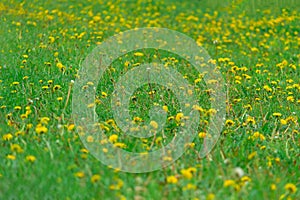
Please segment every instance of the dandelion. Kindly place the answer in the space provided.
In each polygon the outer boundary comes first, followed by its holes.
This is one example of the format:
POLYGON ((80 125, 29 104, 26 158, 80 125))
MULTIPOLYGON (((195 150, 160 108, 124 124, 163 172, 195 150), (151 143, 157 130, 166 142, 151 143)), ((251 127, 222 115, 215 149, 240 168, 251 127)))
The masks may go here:
POLYGON ((21 114, 20 117, 23 121, 24 120, 29 116, 26 114, 21 114))
POLYGON ((56 85, 53 87, 53 91, 55 91, 61 89, 61 86, 60 85, 56 85))
POLYGON ((142 120, 143 119, 139 117, 135 117, 133 118, 134 122, 141 122, 142 120))
POLYGON ((206 200, 214 200, 215 199, 215 195, 213 193, 209 193, 206 198, 206 200))
POLYGON ((258 132, 255 132, 252 137, 253 139, 257 139, 258 138, 263 141, 264 139, 265 141, 265 136, 262 134, 258 132))
POLYGON ((255 151, 251 153, 248 155, 248 160, 252 160, 257 154, 257 152, 255 151))
POLYGON ((235 124, 233 120, 226 120, 225 125, 228 126, 233 126, 235 124))
POLYGON ((291 193, 296 193, 297 189, 297 187, 292 183, 288 183, 284 186, 285 190, 286 190, 291 193))
POLYGON ((69 126, 68 124, 67 130, 70 131, 74 130, 75 126, 74 124, 70 124, 69 126))
POLYGON ((166 180, 167 180, 167 183, 174 184, 175 184, 179 181, 178 180, 175 176, 168 176, 166 180))
POLYGON ((47 125, 50 120, 50 118, 48 117, 44 117, 40 118, 40 123, 44 125, 47 125))
POLYGON ((10 154, 5 157, 10 160, 15 160, 17 158, 15 157, 17 156, 13 155, 10 154))
POLYGON ((109 188, 109 189, 114 190, 119 190, 123 187, 124 183, 121 179, 117 179, 117 183, 115 184, 110 185, 109 188))
POLYGON ((287 99, 287 101, 294 102, 295 100, 293 96, 288 96, 287 99))
POLYGON ((114 134, 110 136, 109 139, 110 142, 113 143, 117 142, 118 136, 119 135, 114 134))
POLYGON ((141 52, 136 52, 135 51, 134 56, 139 57, 141 57, 145 55, 141 52))
POLYGON ((125 144, 120 142, 116 142, 115 144, 114 142, 114 146, 120 148, 125 148, 128 146, 125 144))
POLYGON ((11 143, 10 148, 12 152, 22 153, 24 151, 19 144, 12 144, 11 143))
POLYGON ((223 186, 225 187, 234 186, 236 184, 234 180, 228 179, 230 180, 225 180, 223 186))
POLYGON ((78 173, 77 171, 74 175, 76 176, 74 177, 82 178, 86 175, 82 172, 80 171, 78 173))
POLYGON ((100 175, 96 174, 94 174, 91 178, 91 182, 94 183, 98 182, 100 179, 101 178, 100 175))
POLYGON ((42 134, 47 133, 48 129, 48 128, 41 124, 39 124, 37 125, 35 130, 37 134, 42 134))
POLYGON ((270 189, 274 191, 274 190, 278 189, 277 188, 275 184, 271 184, 270 187, 270 189))
POLYGON ((162 107, 165 112, 168 112, 168 107, 165 105, 162 107))
POLYGON ((263 88, 268 92, 272 92, 273 91, 272 88, 271 88, 267 85, 266 84, 263 88))
POLYGON ((178 122, 183 118, 184 114, 182 113, 177 113, 175 117, 175 120, 178 122))
POLYGON ((53 57, 58 57, 59 53, 57 52, 56 51, 53 55, 55 56, 53 57))
POLYGON ((63 97, 57 97, 58 102, 59 101, 62 101, 63 99, 63 97))
POLYGON ((89 151, 87 149, 83 148, 80 150, 82 153, 88 153, 89 151))
POLYGON ((280 113, 276 113, 278 112, 272 114, 274 115, 272 116, 277 117, 281 117, 283 115, 280 113))
POLYGON ((204 138, 206 137, 206 132, 199 132, 198 134, 199 138, 203 139, 204 138))
POLYGON ((187 185, 183 187, 183 190, 195 190, 197 188, 196 185, 189 183, 187 185))
POLYGON ((154 128, 155 129, 159 128, 158 127, 158 126, 157 122, 153 121, 151 121, 150 124, 150 126, 154 128))
POLYGON ((243 176, 241 179, 242 182, 250 182, 251 180, 252 179, 248 176, 243 176))
POLYGON ((13 135, 11 133, 7 133, 9 134, 6 134, 2 136, 2 140, 7 141, 11 140, 12 138, 13 140, 13 135))
POLYGON ((21 106, 16 106, 13 108, 17 111, 21 110, 21 106))
POLYGON ((53 84, 53 80, 48 80, 48 84, 51 85, 53 84))
POLYGON ((180 171, 183 177, 187 179, 191 179, 193 177, 193 173, 197 172, 196 171, 196 168, 191 167, 187 169, 183 169, 180 171))
POLYGON ((28 155, 27 157, 26 155, 26 160, 29 162, 34 163, 36 159, 36 157, 32 155, 28 155))
POLYGON ((88 141, 89 143, 94 142, 94 138, 93 137, 89 135, 86 139, 87 143, 88 141))
POLYGON ((129 61, 125 61, 124 66, 127 67, 131 64, 130 63, 129 61))
POLYGON ((281 126, 282 125, 286 125, 287 124, 287 120, 283 119, 280 119, 281 126))

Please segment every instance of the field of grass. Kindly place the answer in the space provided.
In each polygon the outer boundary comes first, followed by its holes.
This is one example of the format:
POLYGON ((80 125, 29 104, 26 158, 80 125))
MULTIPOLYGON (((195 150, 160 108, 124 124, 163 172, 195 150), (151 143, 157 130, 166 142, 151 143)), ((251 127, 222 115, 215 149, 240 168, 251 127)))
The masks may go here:
MULTIPOLYGON (((163 0, 70 1, 64 0, 44 1, 30 0, 26 1, 4 0, 0 2, 0 199, 132 199, 136 200, 155 199, 300 199, 300 42, 300 1, 296 0, 218 0, 214 1, 204 0, 183 1, 163 0), (178 72, 194 89, 198 99, 200 119, 194 140, 186 145, 186 152, 173 163, 162 169, 146 173, 126 173, 103 164, 89 151, 80 138, 82 127, 75 123, 72 111, 74 86, 79 78, 79 70, 86 57, 99 45, 112 36, 124 31, 144 27, 159 27, 177 31, 195 40, 197 44, 205 49, 223 76, 226 87, 226 120, 219 139, 212 151, 204 158, 197 156, 205 138, 210 136, 207 126, 214 112, 209 102, 212 91, 206 89, 205 73, 199 74, 191 64, 174 53, 156 49, 144 49, 127 53, 114 61, 104 73, 98 84, 89 81, 83 89, 93 87, 97 89, 95 100, 86 110, 94 108, 98 116, 97 125, 114 145, 129 152, 150 152, 161 148, 170 142, 183 124, 180 103, 173 92, 158 84, 151 83, 140 86, 130 98, 129 111, 132 123, 141 124, 150 120, 149 113, 154 104, 166 111, 165 127, 154 137, 140 139, 126 135, 115 121, 111 103, 115 84, 128 71, 140 68, 143 63, 157 62, 178 72)), ((158 124, 149 123, 154 127, 158 124)))

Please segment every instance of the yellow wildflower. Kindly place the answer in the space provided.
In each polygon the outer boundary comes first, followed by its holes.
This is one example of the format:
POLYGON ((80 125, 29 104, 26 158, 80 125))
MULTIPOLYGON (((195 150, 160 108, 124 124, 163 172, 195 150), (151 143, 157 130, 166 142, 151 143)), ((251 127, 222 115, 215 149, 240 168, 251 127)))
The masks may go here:
POLYGON ((48 129, 48 128, 41 124, 39 124, 37 125, 35 130, 37 134, 42 134, 47 133, 48 129))
POLYGON ((101 178, 100 175, 96 174, 94 174, 91 178, 91 182, 94 183, 98 182, 100 179, 101 178))
POLYGON ((32 163, 35 162, 36 158, 36 157, 32 155, 28 155, 27 157, 26 155, 26 160, 32 163))
POLYGON ((295 193, 297 191, 297 187, 292 183, 287 183, 284 188, 285 188, 285 190, 289 191, 291 193, 295 193))
POLYGON ((82 178, 86 175, 82 172, 76 172, 74 175, 79 178, 82 178))
POLYGON ((175 184, 179 181, 178 180, 175 176, 168 176, 167 179, 167 183, 174 184, 175 184))

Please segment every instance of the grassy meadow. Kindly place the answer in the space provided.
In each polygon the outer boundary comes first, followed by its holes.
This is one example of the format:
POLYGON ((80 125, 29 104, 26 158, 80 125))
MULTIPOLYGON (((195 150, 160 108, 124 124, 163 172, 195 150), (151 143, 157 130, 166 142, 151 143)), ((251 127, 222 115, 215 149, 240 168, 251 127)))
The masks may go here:
POLYGON ((300 30, 300 0, 215 0, 193 0, 189 1, 161 0, 72 1, 62 0, 45 1, 31 0, 26 1, 2 0, 0 4, 0 199, 118 199, 122 200, 171 199, 211 200, 216 199, 300 199, 300 30), (149 111, 153 104, 162 108, 167 112, 164 130, 155 137, 139 139, 130 137, 117 126, 111 110, 111 99, 115 84, 121 76, 145 63, 158 62, 179 72, 189 84, 193 86, 198 99, 200 117, 199 126, 192 143, 186 144, 187 150, 178 160, 163 169, 147 173, 126 173, 100 163, 84 145, 79 136, 81 130, 74 121, 72 113, 72 95, 74 82, 78 79, 78 72, 86 56, 107 38, 124 31, 144 27, 159 27, 171 29, 187 35, 206 50, 223 76, 226 86, 226 121, 217 144, 205 158, 199 158, 196 153, 201 147, 205 138, 210 136, 206 126, 214 112, 208 104, 211 91, 207 90, 203 78, 206 74, 200 74, 186 61, 174 53, 155 49, 147 49, 131 52, 114 61, 97 85, 92 82, 87 83, 86 88, 94 86, 97 90, 95 102, 86 109, 95 108, 99 119, 98 124, 110 142, 118 148, 133 152, 144 152, 159 149, 170 142, 182 124, 180 104, 173 92, 158 84, 147 84, 138 88, 131 97, 129 111, 133 123, 142 123, 149 119, 149 111))

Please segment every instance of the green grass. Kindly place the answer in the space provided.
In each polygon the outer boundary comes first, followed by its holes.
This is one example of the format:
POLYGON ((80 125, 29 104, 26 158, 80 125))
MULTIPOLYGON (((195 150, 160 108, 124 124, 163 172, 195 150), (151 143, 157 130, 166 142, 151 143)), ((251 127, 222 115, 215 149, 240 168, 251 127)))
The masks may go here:
MULTIPOLYGON (((299 1, 295 0, 282 1, 278 0, 242 1, 171 1, 102 1, 56 1, 46 2, 30 0, 25 2, 4 0, 0 4, 0 183, 0 199, 181 199, 221 199, 300 199, 299 159, 300 151, 299 122, 300 114, 300 55, 299 50, 300 46, 299 1), (206 158, 199 159, 194 151, 201 148, 204 138, 195 137, 195 147, 187 150, 181 158, 166 168, 149 173, 131 174, 109 168, 94 158, 91 152, 87 152, 76 130, 71 128, 74 123, 72 112, 72 80, 76 80, 76 74, 88 54, 101 42, 117 33, 139 27, 164 27, 184 33, 202 45, 220 68, 227 86, 227 118, 235 123, 225 126, 218 143, 206 158), (48 133, 38 134, 36 128, 43 117, 49 117, 49 122, 44 124, 48 133), (181 170, 189 168, 197 168, 190 179, 181 170), (172 184, 166 180, 173 175, 179 182, 172 184), (23 120, 21 115, 26 113, 26 106, 30 107, 31 112, 23 120), (100 175, 101 179, 95 182, 90 180, 95 175, 100 175), (238 176, 237 168, 241 168, 245 174, 238 176), (99 21, 92 23, 94 16, 100 16, 99 21), (57 63, 62 63, 66 69, 60 70, 57 63), (56 84, 62 87, 57 90, 53 89, 56 84), (34 156, 35 161, 31 162, 29 156, 34 156), (281 113, 277 118, 273 113, 281 113), (293 186, 299 189, 293 191, 293 186), (62 97, 61 101, 56 98, 62 97), (191 188, 187 189, 189 183, 191 188)), ((194 80, 199 76, 194 68, 188 67, 188 63, 178 56, 167 52, 148 49, 143 51, 144 57, 135 57, 133 51, 114 62, 97 86, 97 97, 100 101, 96 108, 100 123, 108 127, 107 136, 114 134, 119 136, 118 141, 126 144, 128 151, 146 151, 151 146, 153 137, 145 141, 127 136, 106 122, 113 117, 110 104, 115 81, 138 63, 149 63, 153 62, 168 63, 170 67, 187 76, 186 80, 196 88, 199 103, 204 109, 197 132, 206 132, 209 118, 206 85, 204 81, 194 84, 194 80), (108 96, 103 98, 101 92, 106 92, 108 96), (126 61, 130 63, 128 67, 124 65, 126 61)), ((135 91, 130 102, 130 112, 133 118, 138 116, 145 120, 149 119, 148 111, 153 104, 167 105, 169 109, 168 117, 175 117, 180 108, 175 94, 159 84, 146 84, 135 91), (154 90, 155 94, 148 94, 154 90)), ((175 120, 169 120, 164 128, 166 138, 152 147, 157 149, 169 142, 179 127, 175 120)))

